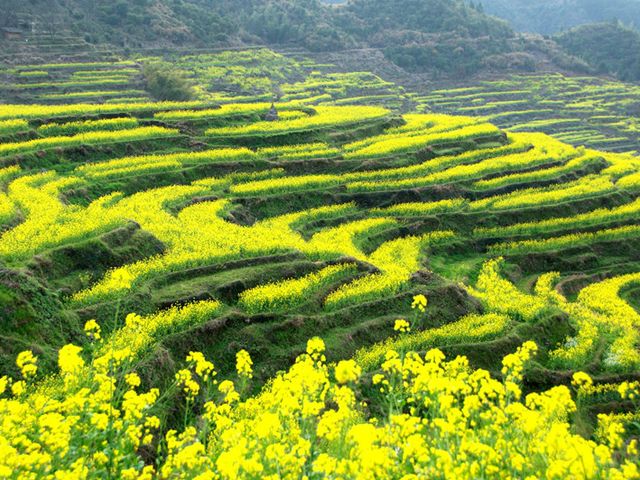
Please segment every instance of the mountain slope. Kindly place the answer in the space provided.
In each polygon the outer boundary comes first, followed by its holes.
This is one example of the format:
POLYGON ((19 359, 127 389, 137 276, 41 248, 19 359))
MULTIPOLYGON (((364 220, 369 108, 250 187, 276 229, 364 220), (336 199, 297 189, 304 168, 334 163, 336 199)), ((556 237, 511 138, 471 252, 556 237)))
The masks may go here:
POLYGON ((556 41, 572 54, 583 59, 591 65, 597 73, 614 75, 622 80, 631 81, 636 81, 640 79, 640 32, 627 28, 616 22, 603 23, 580 26, 556 37, 556 41))
POLYGON ((640 27, 640 0, 609 0, 605 2, 598 0, 481 0, 482 7, 488 13, 508 20, 516 30, 544 34, 551 34, 584 24, 619 19, 632 26, 640 27))
POLYGON ((25 57, 51 50, 62 56, 72 52, 71 46, 77 49, 105 46, 140 51, 145 48, 160 49, 179 47, 183 49, 264 45, 303 47, 311 51, 337 51, 356 48, 380 48, 389 60, 408 71, 429 73, 434 76, 469 76, 481 71, 532 71, 546 64, 558 64, 561 57, 554 42, 549 41, 541 47, 515 33, 505 21, 484 14, 479 6, 460 0, 353 0, 338 6, 328 5, 318 0, 31 0, 0 0, 0 10, 12 13, 0 18, 0 26, 20 27, 34 37, 18 43, 25 57))
POLYGON ((348 18, 353 21, 356 31, 362 35, 374 35, 379 32, 400 31, 410 31, 422 33, 432 33, 458 31, 476 36, 486 35, 507 36, 512 36, 513 33, 506 23, 483 14, 460 0, 352 0, 342 9, 350 14, 348 18))
POLYGON ((131 0, 118 0, 114 2, 106 0, 33 0, 27 3, 16 0, 0 0, 0 9, 13 13, 0 20, 0 26, 19 26, 23 19, 49 34, 67 30, 82 36, 91 43, 107 43, 122 46, 176 45, 217 46, 264 43, 298 43, 312 49, 341 47, 344 42, 326 19, 331 12, 316 0, 287 1, 279 0, 258 1, 254 0, 131 0), (46 16, 40 15, 43 10, 48 11, 46 16))
POLYGON ((406 69, 416 71, 435 70, 448 73, 463 74, 473 73, 481 68, 483 59, 494 54, 503 54, 511 51, 508 41, 514 37, 514 32, 505 22, 485 15, 460 0, 352 0, 337 10, 341 27, 351 33, 357 38, 375 47, 383 48, 386 56, 394 62, 406 69))
POLYGON ((235 30, 233 22, 228 18, 223 18, 214 10, 210 8, 212 2, 200 0, 169 2, 154 0, 117 1, 59 0, 34 0, 27 2, 12 0, 2 0, 0 3, 5 11, 12 12, 3 19, 6 26, 17 26, 24 22, 41 33, 57 35, 61 32, 69 32, 84 37, 89 43, 107 43, 118 45, 140 46, 152 42, 164 44, 180 44, 197 41, 227 41, 235 30))

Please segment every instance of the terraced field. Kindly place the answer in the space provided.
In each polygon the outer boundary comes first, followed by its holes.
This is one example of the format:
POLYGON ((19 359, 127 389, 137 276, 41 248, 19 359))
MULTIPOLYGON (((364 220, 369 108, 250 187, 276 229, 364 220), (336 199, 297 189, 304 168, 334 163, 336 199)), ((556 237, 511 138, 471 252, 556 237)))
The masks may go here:
POLYGON ((101 61, 99 62, 71 63, 56 63, 19 66, 5 70, 0 88, 3 98, 15 103, 28 103, 63 104, 89 102, 107 102, 142 101, 148 99, 147 93, 142 89, 140 75, 139 65, 132 61, 101 61))
MULTIPOLYGON (((366 418, 368 413, 388 415, 395 432, 385 441, 394 442, 423 427, 409 423, 420 413, 450 437, 445 449, 460 448, 444 478, 474 478, 474 468, 510 468, 510 478, 523 478, 529 467, 509 453, 460 462, 473 449, 455 435, 478 435, 478 446, 496 434, 469 417, 456 427, 451 404, 462 417, 475 408, 461 399, 471 391, 494 406, 477 417, 489 425, 520 418, 524 426, 508 442, 527 442, 532 428, 542 436, 523 445, 518 455, 542 455, 546 467, 531 464, 531 473, 556 468, 557 478, 633 478, 638 459, 633 438, 638 435, 637 391, 640 387, 639 249, 640 163, 635 156, 575 147, 543 133, 502 129, 480 117, 407 112, 381 106, 385 94, 406 101, 403 91, 371 74, 309 73, 315 66, 277 56, 285 76, 273 79, 254 65, 263 53, 249 53, 223 76, 214 56, 184 58, 181 65, 201 80, 200 99, 185 103, 135 101, 0 105, 0 220, 1 369, 16 399, 1 401, 8 419, 0 428, 7 459, 0 459, 0 473, 44 475, 47 464, 69 472, 84 468, 114 476, 149 474, 154 463, 163 478, 191 478, 215 468, 221 478, 266 476, 296 478, 309 471, 317 478, 339 474, 340 468, 321 455, 308 459, 308 416, 331 404, 323 424, 347 429, 359 424, 363 438, 384 438, 366 418), (59 428, 59 415, 75 415, 81 404, 84 418, 60 434, 73 439, 93 423, 117 445, 100 457, 102 436, 73 447, 94 456, 63 454, 53 437, 32 451, 38 428, 59 428), (233 386, 220 382, 221 405, 207 404, 212 375, 223 381, 239 372, 237 387, 244 399, 305 353, 287 375, 278 377, 255 403, 237 403, 233 386), (123 411, 109 418, 99 397, 125 378, 129 386, 166 391, 107 399, 123 411), (425 352, 437 346, 451 359, 460 354, 503 380, 489 382, 489 372, 471 371, 460 358, 442 366, 441 352, 432 349, 424 361, 406 352, 425 352), (299 423, 269 414, 292 398, 301 401, 299 423), (442 385, 438 414, 408 405, 433 393, 442 385), (149 454, 139 448, 159 425, 166 442, 149 454), (538 450, 553 443, 576 446, 560 459, 538 450), (265 121, 275 84, 279 90, 277 121, 265 121), (324 355, 330 363, 353 357, 358 364, 340 361, 330 388, 324 355), (282 450, 251 451, 269 444, 269 428, 284 432, 273 444, 282 450), (362 377, 357 402, 367 403, 358 414, 355 394, 345 386, 362 377), (255 444, 239 442, 236 428, 259 439, 255 444), (28 365, 35 365, 25 350, 37 354, 38 380, 28 365), (525 425, 526 412, 536 412, 535 427, 525 425), (47 398, 61 403, 39 410, 47 398), (577 433, 597 439, 600 450, 577 433), (520 403, 520 386, 531 395, 520 403), (193 351, 215 360, 215 368, 193 351), (194 416, 204 412, 206 428, 194 416), (216 440, 204 441, 215 428, 216 440)), ((374 478, 397 461, 397 454, 354 437, 357 461, 343 466, 344 478, 374 478), (380 455, 392 463, 375 464, 380 455)), ((416 455, 412 474, 434 476, 443 467, 430 452, 428 462, 403 442, 406 455, 416 455)), ((339 435, 317 433, 326 440, 317 450, 337 455, 339 435)), ((75 74, 86 69, 75 65, 69 78, 95 78, 75 74)), ((436 91, 428 102, 454 94, 436 91)), ((54 90, 77 80, 59 79, 54 90)), ((16 69, 16 73, 37 71, 35 66, 16 69)))
POLYGON ((547 133, 567 143, 578 146, 582 145, 607 151, 637 153, 640 134, 637 118, 640 110, 638 86, 611 80, 589 77, 570 77, 559 74, 540 74, 536 75, 515 75, 506 79, 465 83, 455 88, 447 87, 430 91, 427 95, 419 95, 413 98, 420 104, 417 110, 481 116, 501 127, 513 131, 537 131, 547 133))
POLYGON ((278 100, 282 102, 292 102, 306 104, 349 104, 380 105, 396 110, 409 109, 414 105, 402 88, 369 72, 344 72, 331 63, 321 63, 294 51, 279 53, 266 49, 258 49, 249 51, 234 51, 176 57, 175 64, 182 70, 189 73, 197 85, 201 97, 220 102, 254 102, 278 100))

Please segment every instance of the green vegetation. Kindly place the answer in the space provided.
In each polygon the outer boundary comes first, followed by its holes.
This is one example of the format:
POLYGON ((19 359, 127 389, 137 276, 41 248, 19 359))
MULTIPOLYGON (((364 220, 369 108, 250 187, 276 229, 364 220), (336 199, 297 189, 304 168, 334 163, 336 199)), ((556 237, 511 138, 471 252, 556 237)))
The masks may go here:
POLYGON ((148 63, 143 67, 142 72, 147 90, 156 100, 163 101, 186 101, 191 100, 194 96, 193 88, 183 72, 179 71, 169 64, 165 63, 153 62, 155 63, 148 63))
POLYGON ((625 81, 640 81, 640 32, 624 26, 618 22, 612 22, 581 26, 559 35, 556 40, 568 51, 586 61, 597 73, 613 75, 625 81))
POLYGON ((548 35, 564 31, 576 26, 618 19, 637 27, 640 23, 640 6, 636 0, 609 0, 605 2, 597 0, 483 0, 476 3, 482 7, 485 12, 505 19, 519 31, 532 32, 548 35))
POLYGON ((444 2, 435 0, 411 0, 403 2, 402 10, 411 15, 399 15, 397 2, 390 0, 354 0, 338 11, 345 17, 340 19, 347 29, 353 29, 354 34, 360 38, 380 37, 376 43, 384 48, 385 55, 396 64, 411 71, 426 71, 433 70, 451 74, 462 75, 473 73, 481 69, 483 58, 492 55, 508 53, 512 50, 507 44, 513 33, 506 23, 484 15, 461 1, 444 2), (430 41, 429 34, 439 34, 437 42, 430 41))
POLYGON ((557 74, 509 75, 499 80, 469 82, 452 89, 448 83, 432 90, 427 94, 414 96, 413 100, 419 103, 418 110, 482 116, 501 127, 517 132, 541 131, 568 143, 616 152, 633 152, 637 150, 640 139, 640 128, 636 127, 635 115, 636 103, 634 99, 640 92, 636 85, 587 76, 573 77, 557 74))
MULTIPOLYGON (((147 49, 157 52, 168 46, 188 52, 203 48, 258 45, 305 49, 309 52, 330 52, 358 49, 367 57, 373 49, 379 49, 389 61, 411 72, 425 72, 435 77, 457 78, 487 71, 537 71, 545 62, 573 70, 584 70, 585 64, 567 53, 554 40, 519 35, 506 22, 485 14, 476 3, 463 0, 403 0, 401 8, 396 0, 352 0, 336 7, 319 0, 292 2, 288 0, 224 0, 213 2, 206 0, 171 1, 167 0, 119 0, 106 5, 97 5, 87 0, 57 0, 52 4, 43 0, 24 2, 6 0, 15 17, 6 18, 7 26, 20 26, 20 19, 37 18, 42 8, 47 8, 47 21, 40 22, 37 33, 24 31, 27 42, 6 42, 19 53, 44 51, 63 54, 65 49, 80 52, 114 48, 125 52, 147 49)), ((44 88, 54 71, 44 66, 30 69, 38 74, 19 72, 20 79, 39 79, 44 88)), ((114 84, 119 80, 86 76, 86 84, 114 84)), ((68 85, 80 87, 80 77, 68 85)))

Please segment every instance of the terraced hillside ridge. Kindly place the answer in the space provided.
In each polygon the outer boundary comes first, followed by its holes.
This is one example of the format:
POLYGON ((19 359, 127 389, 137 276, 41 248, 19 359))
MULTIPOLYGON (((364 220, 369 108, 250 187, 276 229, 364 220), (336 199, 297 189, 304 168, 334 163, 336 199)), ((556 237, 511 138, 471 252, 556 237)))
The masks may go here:
MULTIPOLYGON (((402 114, 412 111, 481 116, 504 129, 515 131, 541 131, 570 144, 614 152, 636 154, 639 138, 637 124, 637 87, 631 84, 591 77, 569 77, 561 74, 519 75, 496 80, 466 82, 456 86, 423 84, 407 88, 367 71, 351 72, 334 64, 323 62, 323 55, 315 55, 313 61, 308 55, 293 51, 279 53, 266 49, 255 49, 181 56, 176 56, 174 66, 188 76, 195 86, 195 99, 212 103, 247 102, 269 103, 275 101, 314 105, 380 105, 402 114)), ((13 103, 62 104, 77 103, 134 103, 150 99, 141 71, 144 63, 159 61, 158 57, 77 63, 55 63, 12 67, 0 76, 0 89, 7 100, 13 103)))
POLYGON ((607 151, 637 153, 639 140, 637 118, 639 109, 637 85, 591 77, 570 77, 559 74, 517 75, 502 79, 463 83, 454 87, 448 85, 433 89, 414 98, 419 103, 418 110, 445 113, 484 116, 490 121, 511 131, 541 131, 573 145, 582 145, 607 151))
POLYGON ((488 478, 637 478, 640 377, 639 158, 574 146, 544 133, 501 129, 483 117, 401 111, 416 97, 368 72, 347 73, 263 51, 248 54, 221 79, 220 56, 184 58, 177 62, 198 80, 198 98, 189 102, 154 102, 144 98, 97 103, 76 101, 0 105, 0 261, 0 417, 0 476, 22 478, 67 475, 124 478, 476 478, 482 470, 488 478), (281 74, 264 75, 261 56, 282 64, 281 74), (387 109, 380 95, 394 95, 398 102, 387 109))
POLYGON ((29 65, 24 65, 5 70, 1 89, 3 97, 17 103, 50 103, 101 102, 139 101, 148 99, 148 95, 142 88, 139 64, 126 59, 125 61, 107 61, 76 63, 56 63, 29 65))

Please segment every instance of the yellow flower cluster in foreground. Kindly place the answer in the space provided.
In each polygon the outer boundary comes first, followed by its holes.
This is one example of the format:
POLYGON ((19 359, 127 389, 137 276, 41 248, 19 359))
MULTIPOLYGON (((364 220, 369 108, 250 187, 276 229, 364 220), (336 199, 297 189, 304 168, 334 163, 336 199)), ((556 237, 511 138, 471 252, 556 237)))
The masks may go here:
MULTIPOLYGON (((387 350, 381 368, 369 380, 356 360, 341 361, 335 366, 326 363, 324 341, 315 337, 288 371, 277 375, 256 397, 243 398, 254 369, 250 354, 242 349, 235 358, 239 382, 217 381, 215 367, 200 352, 191 352, 169 388, 186 400, 185 427, 164 432, 161 419, 155 415, 162 397, 158 389, 140 391, 141 379, 133 370, 134 353, 125 349, 105 351, 104 345, 90 362, 84 360, 80 346, 68 345, 59 350, 59 375, 40 384, 34 381, 37 370, 37 356, 25 351, 16 359, 24 379, 15 381, 3 376, 0 385, 0 475, 4 478, 109 478, 138 479, 167 478, 227 479, 246 478, 286 479, 311 478, 397 478, 407 480, 422 478, 463 479, 470 478, 625 479, 639 478, 637 441, 624 442, 625 426, 610 416, 602 416, 600 441, 588 440, 572 432, 570 418, 576 407, 568 387, 558 386, 544 392, 522 396, 521 382, 528 363, 538 350, 534 342, 527 342, 502 360, 502 379, 492 378, 488 371, 472 369, 464 356, 448 361, 440 350, 430 350, 424 355, 387 350)), ((574 378, 574 387, 586 386, 592 380, 583 374, 574 378)), ((637 394, 635 384, 620 391, 623 399, 637 394)), ((86 326, 97 340, 95 321, 86 326)))

